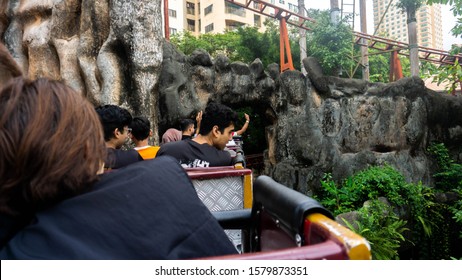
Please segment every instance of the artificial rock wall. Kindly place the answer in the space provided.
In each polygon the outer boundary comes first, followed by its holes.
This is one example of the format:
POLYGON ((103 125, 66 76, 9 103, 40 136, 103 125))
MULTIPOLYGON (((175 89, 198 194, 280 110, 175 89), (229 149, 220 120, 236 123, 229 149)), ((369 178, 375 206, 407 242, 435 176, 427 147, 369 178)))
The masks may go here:
POLYGON ((24 74, 30 78, 45 77, 61 80, 85 96, 95 104, 114 104, 121 105, 129 109, 136 115, 143 115, 149 117, 153 124, 153 128, 157 131, 157 92, 155 88, 158 80, 158 75, 162 61, 162 38, 161 1, 141 0, 134 1, 118 0, 7 0, 0 3, 0 37, 22 69, 24 74))
POLYGON ((303 61, 307 76, 298 71, 287 71, 281 74, 276 63, 265 69, 259 59, 248 65, 238 62, 230 62, 224 55, 213 58, 206 52, 197 50, 189 57, 175 51, 170 44, 166 44, 164 50, 164 60, 159 82, 160 108, 160 127, 166 129, 169 123, 178 118, 189 115, 194 108, 203 108, 208 100, 213 100, 233 107, 256 106, 270 124, 265 129, 268 149, 265 154, 265 173, 280 182, 308 194, 321 185, 319 181, 326 172, 331 172, 337 181, 371 165, 388 163, 402 172, 409 181, 432 185, 431 170, 435 168, 425 150, 432 141, 444 142, 457 158, 462 161, 462 98, 434 92, 426 88, 420 78, 405 78, 391 84, 371 83, 366 81, 323 76, 320 67, 314 59, 308 58, 303 61))

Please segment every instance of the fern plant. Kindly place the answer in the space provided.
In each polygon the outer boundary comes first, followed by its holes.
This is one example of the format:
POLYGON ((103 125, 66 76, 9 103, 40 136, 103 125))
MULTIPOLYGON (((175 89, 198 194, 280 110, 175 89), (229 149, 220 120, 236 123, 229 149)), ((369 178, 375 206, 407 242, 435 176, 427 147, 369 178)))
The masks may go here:
POLYGON ((371 246, 371 250, 372 258, 378 260, 384 260, 399 259, 398 249, 400 248, 400 244, 405 240, 403 233, 409 229, 405 227, 406 222, 398 217, 393 211, 392 207, 378 200, 374 200, 368 205, 358 210, 359 216, 359 220, 355 221, 356 227, 344 219, 343 220, 345 223, 351 230, 356 232, 368 240, 371 246))

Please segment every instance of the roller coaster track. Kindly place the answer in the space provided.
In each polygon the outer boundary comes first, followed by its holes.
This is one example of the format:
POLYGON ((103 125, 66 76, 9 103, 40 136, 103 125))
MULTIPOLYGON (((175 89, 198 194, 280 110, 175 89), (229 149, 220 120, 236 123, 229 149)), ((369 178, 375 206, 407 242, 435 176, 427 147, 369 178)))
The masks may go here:
MULTIPOLYGON (((244 0, 240 1, 230 0, 225 0, 225 1, 263 15, 275 19, 282 20, 290 25, 310 31, 312 30, 304 24, 307 22, 315 22, 313 18, 306 17, 261 0, 244 0)), ((354 42, 359 45, 366 46, 370 49, 374 49, 374 52, 369 53, 369 56, 372 55, 390 52, 396 52, 400 54, 409 56, 409 44, 389 39, 371 35, 359 32, 353 31, 355 38, 354 42), (366 43, 360 39, 365 39, 366 43)), ((457 61, 462 65, 462 54, 453 55, 446 51, 423 47, 418 47, 419 59, 438 64, 444 64, 449 65, 453 64, 457 61)))

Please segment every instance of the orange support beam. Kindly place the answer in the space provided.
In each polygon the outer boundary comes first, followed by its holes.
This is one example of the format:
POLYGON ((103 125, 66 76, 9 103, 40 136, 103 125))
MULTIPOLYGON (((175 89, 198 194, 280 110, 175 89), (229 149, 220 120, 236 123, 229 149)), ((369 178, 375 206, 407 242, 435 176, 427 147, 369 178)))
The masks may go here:
POLYGON ((396 50, 391 52, 390 63, 390 67, 389 82, 393 82, 398 80, 402 78, 403 76, 402 72, 402 68, 399 57, 398 56, 398 50, 397 52, 396 50))
POLYGON ((168 42, 170 40, 170 36, 169 21, 168 3, 168 0, 164 0, 164 28, 165 38, 168 42))
POLYGON ((287 27, 285 18, 281 17, 280 20, 280 66, 281 72, 285 71, 286 70, 294 70, 289 40, 287 27), (287 63, 286 60, 286 52, 287 54, 287 63))

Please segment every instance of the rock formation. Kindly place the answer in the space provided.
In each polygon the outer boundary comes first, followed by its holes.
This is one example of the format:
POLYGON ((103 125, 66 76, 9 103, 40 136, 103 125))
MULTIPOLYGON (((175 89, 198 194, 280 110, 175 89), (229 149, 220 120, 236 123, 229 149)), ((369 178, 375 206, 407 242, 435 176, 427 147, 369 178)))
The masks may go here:
POLYGON ((431 171, 433 166, 426 149, 432 141, 442 142, 462 160, 462 127, 461 98, 437 93, 427 89, 420 78, 405 78, 391 84, 375 83, 359 80, 324 76, 317 62, 311 58, 305 58, 304 65, 309 75, 305 77, 300 71, 286 71, 280 75, 277 65, 271 65, 265 70, 258 58, 250 65, 230 61, 221 55, 212 60, 207 52, 198 50, 190 56, 179 54, 166 43, 164 53, 164 66, 160 75, 160 105, 167 114, 161 114, 160 123, 169 123, 171 112, 178 116, 185 116, 198 106, 203 108, 207 101, 212 100, 226 104, 234 108, 257 104, 271 125, 265 128, 268 149, 265 155, 265 173, 280 182, 308 194, 321 185, 319 181, 326 172, 332 172, 334 179, 340 180, 370 165, 388 163, 402 172, 409 181, 432 185, 431 171))
POLYGON ((156 88, 159 70, 162 62, 162 26, 160 1, 141 0, 137 1, 113 0, 11 0, 2 2, 0 6, 0 34, 3 41, 26 75, 30 78, 45 77, 61 80, 85 96, 95 104, 117 104, 127 108, 135 114, 147 116, 153 124, 153 129, 157 130, 157 104, 158 98, 156 88))
POLYGON ((311 57, 304 60, 307 77, 298 71, 287 71, 281 74, 278 65, 272 64, 265 69, 259 58, 249 65, 239 62, 232 62, 225 56, 210 57, 208 53, 198 50, 188 57, 180 53, 168 43, 163 43, 160 1, 142 0, 136 1, 114 0, 11 0, 0 5, 0 37, 24 73, 31 78, 45 76, 63 81, 85 96, 96 105, 106 103, 122 105, 137 115, 146 115, 152 122, 155 135, 153 143, 159 143, 159 135, 181 118, 188 117, 211 100, 224 103, 234 108, 249 106, 256 107, 269 125, 261 128, 266 134, 265 173, 282 183, 309 194, 317 187, 324 173, 329 172, 338 180, 370 165, 388 162, 402 172, 408 180, 431 185, 432 164, 425 151, 432 141, 442 142, 462 161, 462 102, 461 98, 436 93, 425 88, 421 79, 406 78, 390 84, 370 83, 365 81, 324 76, 319 66, 311 57))

